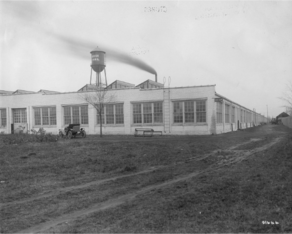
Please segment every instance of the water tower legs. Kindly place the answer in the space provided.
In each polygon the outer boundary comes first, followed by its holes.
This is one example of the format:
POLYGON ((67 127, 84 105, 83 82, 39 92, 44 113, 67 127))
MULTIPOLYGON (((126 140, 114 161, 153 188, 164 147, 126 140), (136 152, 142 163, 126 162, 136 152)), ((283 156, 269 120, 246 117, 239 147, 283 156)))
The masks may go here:
POLYGON ((107 82, 106 69, 104 67, 105 78, 105 82, 107 88, 107 82))
POLYGON ((91 67, 90 80, 90 84, 92 84, 92 69, 91 67))

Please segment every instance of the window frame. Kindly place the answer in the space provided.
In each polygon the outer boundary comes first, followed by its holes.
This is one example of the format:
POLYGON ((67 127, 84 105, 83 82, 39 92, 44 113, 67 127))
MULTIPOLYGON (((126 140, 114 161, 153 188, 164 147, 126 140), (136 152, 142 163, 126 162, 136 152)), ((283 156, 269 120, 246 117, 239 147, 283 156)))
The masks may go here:
MULTIPOLYGON (((124 103, 105 103, 107 104, 103 104, 102 117, 102 126, 123 126, 124 124, 124 103), (109 106, 113 106, 113 110, 112 114, 109 114, 107 107, 109 106), (109 117, 107 116, 112 116, 113 118, 113 123, 108 123, 107 118, 109 117), (120 120, 122 120, 122 123, 120 123, 120 120), (119 122, 117 121, 118 119, 119 121, 119 122)), ((96 126, 98 126, 100 125, 99 118, 99 114, 97 110, 95 110, 96 114, 95 117, 96 115, 95 121, 96 119, 96 126)))
POLYGON ((151 126, 162 125, 164 124, 163 113, 163 101, 146 101, 142 102, 131 102, 132 112, 131 110, 132 126, 151 126), (137 123, 136 121, 135 123, 135 115, 140 115, 141 117, 141 122, 137 123), (137 111, 136 106, 140 106, 139 112, 137 111), (145 106, 149 106, 146 109, 145 106), (147 122, 145 122, 145 119, 147 119, 147 122), (146 113, 144 112, 147 111, 146 113))
POLYGON ((12 111, 12 116, 13 124, 18 123, 25 124, 29 123, 27 121, 27 108, 13 108, 12 111), (16 121, 15 122, 15 117, 16 111, 20 111, 19 114, 20 115, 16 117, 19 117, 20 122, 16 121), (23 113, 24 111, 24 115, 23 113))
POLYGON ((207 99, 188 99, 184 100, 172 100, 172 125, 177 126, 181 125, 182 126, 187 125, 185 126, 192 125, 206 125, 207 123, 207 99), (204 103, 204 107, 203 110, 198 109, 201 107, 198 103, 204 103), (200 114, 204 113, 203 117, 205 121, 199 121, 197 120, 203 118, 198 114, 202 115, 200 114), (180 106, 183 108, 176 109, 176 105, 180 106), (180 122, 177 121, 176 118, 180 118, 180 122), (188 105, 191 103, 191 106, 188 105), (180 110, 181 111, 176 111, 176 110, 180 110), (192 115, 193 112, 193 117, 192 115), (192 120, 194 121, 189 121, 192 120))
POLYGON ((223 102, 216 102, 216 124, 223 124, 223 102))
POLYGON ((230 104, 226 103, 225 104, 225 123, 230 123, 230 104))
POLYGON ((232 106, 231 109, 231 123, 235 123, 235 106, 232 106))
POLYGON ((56 106, 33 106, 33 126, 36 127, 56 127, 57 125, 57 110, 56 106), (47 108, 48 112, 47 118, 48 120, 48 124, 44 124, 44 118, 43 109, 44 109, 47 108), (39 115, 40 124, 36 124, 36 110, 40 110, 39 115), (52 110, 55 109, 55 111, 52 110))
POLYGON ((6 128, 7 126, 7 112, 6 108, 0 108, 0 128, 6 128), (3 125, 3 119, 5 119, 5 125, 3 125))
MULTIPOLYGON (((66 126, 70 124, 79 124, 82 126, 88 126, 89 122, 89 111, 88 104, 79 104, 75 105, 62 105, 63 119, 62 117, 63 125, 66 126), (78 107, 78 122, 80 123, 74 123, 73 120, 73 108, 75 108, 78 107), (66 109, 69 108, 70 115, 68 115, 68 111, 66 114, 66 109), (83 111, 82 111, 82 107, 87 107, 83 109, 83 110, 87 110, 86 111, 85 115, 83 111), (68 118, 67 120, 70 118, 70 123, 67 122, 69 121, 66 121, 66 118, 68 118)), ((75 117, 77 116, 76 114, 75 117)))

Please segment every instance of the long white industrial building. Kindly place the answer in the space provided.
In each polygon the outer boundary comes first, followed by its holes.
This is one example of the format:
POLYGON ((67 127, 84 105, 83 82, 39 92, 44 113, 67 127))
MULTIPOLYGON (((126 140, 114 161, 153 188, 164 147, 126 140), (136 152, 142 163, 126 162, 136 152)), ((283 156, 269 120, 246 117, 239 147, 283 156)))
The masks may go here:
MULTIPOLYGON (((156 131, 162 131, 163 134, 176 134, 180 135, 197 134, 218 134, 256 126, 267 121, 265 117, 215 92, 215 85, 182 87, 165 88, 163 84, 150 80, 148 80, 138 85, 131 84, 117 80, 105 88, 107 97, 103 114, 103 124, 102 126, 104 134, 134 134, 136 128, 151 128, 156 131)), ((44 90, 38 92, 34 92, 19 90, 12 92, 0 90, 0 132, 5 133, 13 133, 17 132, 21 129, 25 131, 33 129, 37 130, 42 127, 48 132, 57 133, 66 126, 71 123, 80 123, 82 127, 86 129, 87 134, 99 134, 99 117, 95 108, 85 101, 85 96, 96 95, 97 90, 94 85, 86 85, 76 92, 67 92, 63 93, 44 90)))

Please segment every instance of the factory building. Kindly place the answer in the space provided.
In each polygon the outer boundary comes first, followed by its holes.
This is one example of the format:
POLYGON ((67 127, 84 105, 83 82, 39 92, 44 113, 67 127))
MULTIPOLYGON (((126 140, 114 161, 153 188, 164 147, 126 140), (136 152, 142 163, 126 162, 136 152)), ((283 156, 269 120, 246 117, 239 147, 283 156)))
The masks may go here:
MULTIPOLYGON (((156 131, 160 131, 164 134, 177 134, 181 135, 194 134, 218 134, 256 126, 267 121, 265 117, 222 96, 215 91, 215 85, 180 87, 166 87, 157 81, 157 73, 152 70, 155 75, 155 81, 147 80, 137 85, 118 80, 108 85, 105 70, 105 52, 97 48, 91 52, 91 67, 96 73, 96 81, 93 85, 91 75, 90 82, 75 92, 58 92, 46 90, 41 90, 37 92, 23 90, 9 91, 0 90, 0 133, 8 133, 25 132, 35 129, 43 128, 48 132, 57 133, 69 124, 79 124, 86 130, 87 134, 99 134, 100 121, 102 121, 103 134, 133 134, 136 128, 150 128, 156 131), (99 96, 92 104, 100 103, 100 99, 104 106, 101 119, 98 112, 88 100, 92 100, 99 96), (102 70, 105 74, 105 82, 102 82, 101 75, 102 70)), ((140 66, 144 66, 143 61, 140 66)))
MULTIPOLYGON (((105 101, 105 106, 102 114, 103 130, 103 134, 133 134, 136 128, 151 128, 156 131, 162 131, 163 134, 176 134, 180 135, 195 134, 218 134, 256 126, 267 121, 265 117, 247 108, 242 106, 215 92, 215 85, 182 87, 164 88, 162 84, 154 81, 148 80, 136 86, 126 82, 116 81, 104 88, 101 92, 106 92, 106 96, 111 98, 109 102, 105 101)), ((14 92, 0 90, 0 132, 5 133, 12 133, 21 130, 25 131, 33 129, 37 130, 42 127, 48 132, 57 133, 66 126, 71 123, 80 123, 88 134, 99 134, 99 117, 96 109, 89 104, 84 98, 91 95, 95 96, 99 91, 96 85, 89 84, 74 92, 68 92, 64 93, 45 90, 41 90, 37 92, 21 90, 17 90, 14 92)))

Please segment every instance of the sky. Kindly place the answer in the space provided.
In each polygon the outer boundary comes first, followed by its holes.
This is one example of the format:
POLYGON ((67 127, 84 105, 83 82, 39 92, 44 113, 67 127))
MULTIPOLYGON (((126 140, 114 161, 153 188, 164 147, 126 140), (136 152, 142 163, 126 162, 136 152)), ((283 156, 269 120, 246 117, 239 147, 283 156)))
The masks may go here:
POLYGON ((97 46, 106 52, 106 72, 108 84, 120 80, 137 85, 148 79, 155 80, 155 72, 159 82, 171 87, 210 85, 216 85, 216 92, 249 109, 255 109, 259 113, 273 117, 285 111, 284 102, 279 99, 285 90, 286 84, 292 80, 292 1, 93 1, 73 1, 0 1, 0 90, 14 91, 18 89, 36 91, 41 89, 68 92, 76 91, 90 82, 91 64, 90 52, 97 46))

